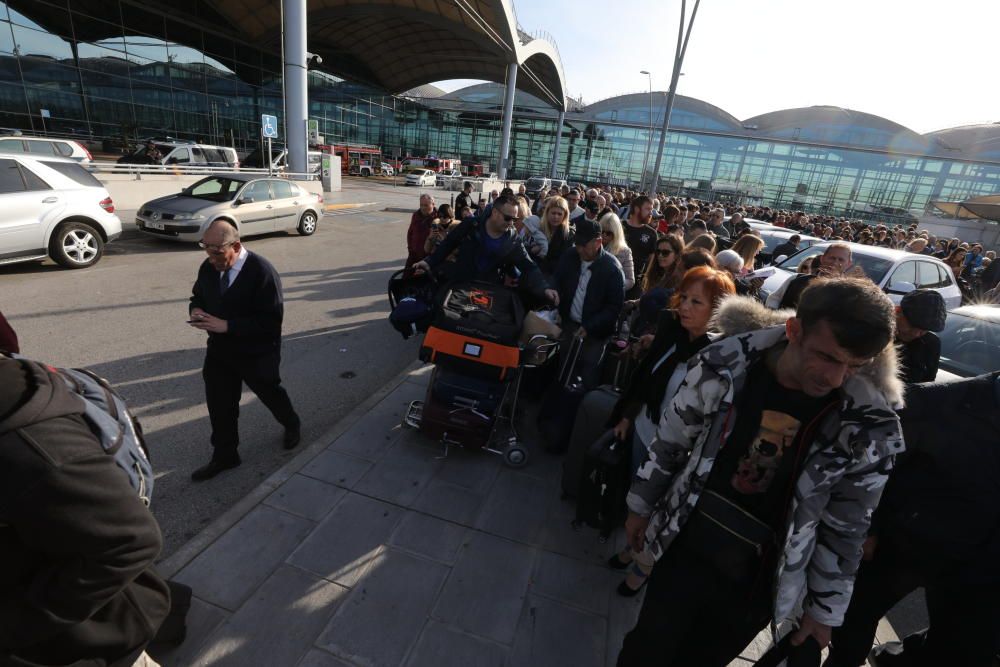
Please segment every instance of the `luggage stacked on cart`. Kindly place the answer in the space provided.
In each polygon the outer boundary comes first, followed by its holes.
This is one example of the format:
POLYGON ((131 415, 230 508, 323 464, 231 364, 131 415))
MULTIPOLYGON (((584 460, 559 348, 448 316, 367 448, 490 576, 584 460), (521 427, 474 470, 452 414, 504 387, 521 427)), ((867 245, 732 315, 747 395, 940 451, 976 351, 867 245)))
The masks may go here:
POLYGON ((515 378, 520 362, 519 339, 525 312, 518 296, 507 288, 487 283, 468 282, 453 284, 443 291, 432 322, 425 335, 420 352, 420 360, 436 364, 420 415, 420 430, 432 438, 467 446, 487 447, 511 380, 515 378))

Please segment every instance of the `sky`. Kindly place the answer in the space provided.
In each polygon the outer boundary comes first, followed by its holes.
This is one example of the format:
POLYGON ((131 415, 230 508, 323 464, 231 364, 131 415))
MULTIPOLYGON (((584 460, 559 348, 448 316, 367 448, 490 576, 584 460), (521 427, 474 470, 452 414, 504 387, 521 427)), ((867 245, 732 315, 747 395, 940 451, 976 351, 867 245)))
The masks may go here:
MULTIPOLYGON (((1000 88, 994 79, 1000 59, 994 34, 1000 22, 1000 0, 735 0, 701 0, 686 54, 677 93, 712 103, 742 120, 770 111, 816 105, 839 106, 885 117, 920 133, 961 125, 1000 122, 1000 88)), ((668 89, 680 12, 681 0, 514 0, 519 22, 525 31, 545 30, 555 38, 564 66, 568 93, 589 103, 612 96, 648 90, 647 77, 638 72, 650 70, 654 90, 668 89)), ((449 91, 471 82, 451 81, 439 85, 449 91)), ((694 0, 687 1, 689 14, 694 0)))

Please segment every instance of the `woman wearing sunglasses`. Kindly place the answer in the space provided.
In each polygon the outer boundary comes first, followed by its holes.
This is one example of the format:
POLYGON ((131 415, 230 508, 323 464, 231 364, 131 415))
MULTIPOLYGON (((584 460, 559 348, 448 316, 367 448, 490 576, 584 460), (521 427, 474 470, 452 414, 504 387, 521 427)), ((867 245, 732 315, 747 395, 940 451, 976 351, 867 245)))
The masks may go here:
POLYGON ((599 221, 604 249, 611 254, 618 260, 622 270, 626 295, 636 284, 633 259, 631 250, 625 241, 624 232, 619 217, 612 212, 608 212, 599 221))

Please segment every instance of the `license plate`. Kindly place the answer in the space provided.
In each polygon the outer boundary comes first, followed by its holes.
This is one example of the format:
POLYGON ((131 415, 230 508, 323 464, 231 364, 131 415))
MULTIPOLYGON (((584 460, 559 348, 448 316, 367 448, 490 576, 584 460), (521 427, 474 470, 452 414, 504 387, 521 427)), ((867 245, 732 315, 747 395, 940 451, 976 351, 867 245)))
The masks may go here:
POLYGON ((145 226, 146 226, 152 229, 161 230, 161 231, 165 229, 163 222, 145 222, 145 226))

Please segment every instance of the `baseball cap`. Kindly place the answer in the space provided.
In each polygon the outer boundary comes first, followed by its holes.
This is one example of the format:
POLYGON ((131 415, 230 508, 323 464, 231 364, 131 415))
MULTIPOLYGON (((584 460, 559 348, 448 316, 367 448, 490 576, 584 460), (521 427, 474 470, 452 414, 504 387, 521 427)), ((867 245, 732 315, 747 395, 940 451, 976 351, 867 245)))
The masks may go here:
POLYGON ((944 329, 946 318, 946 307, 943 297, 936 291, 929 289, 918 289, 905 294, 900 303, 902 313, 914 327, 928 331, 938 332, 944 329))
POLYGON ((583 218, 576 220, 575 229, 575 245, 584 245, 599 237, 601 233, 601 228, 599 223, 583 218))

